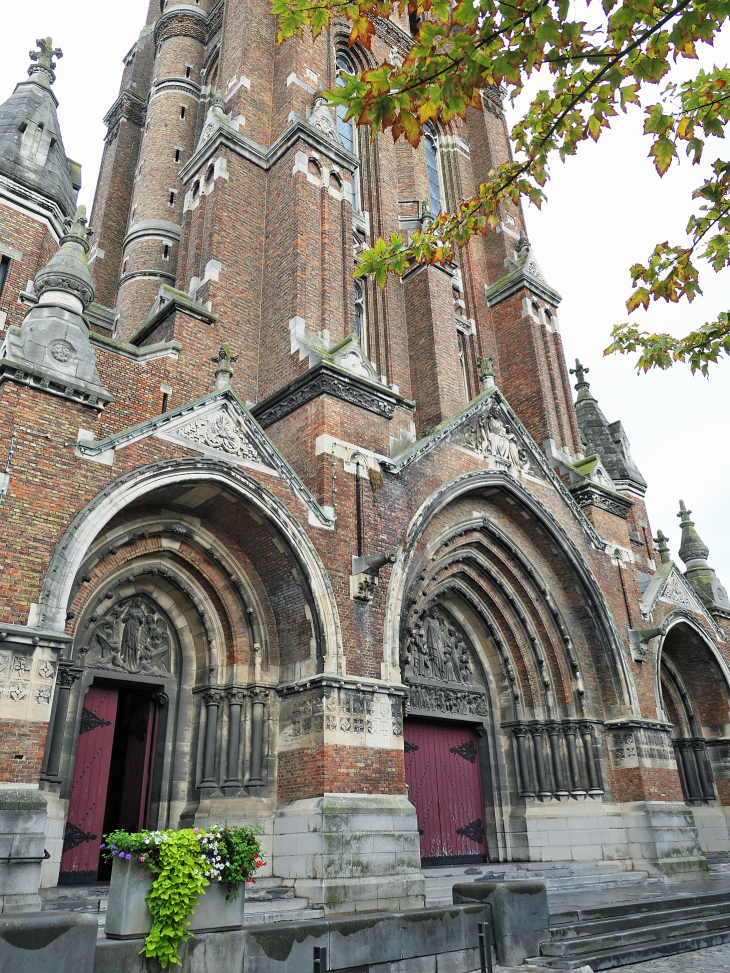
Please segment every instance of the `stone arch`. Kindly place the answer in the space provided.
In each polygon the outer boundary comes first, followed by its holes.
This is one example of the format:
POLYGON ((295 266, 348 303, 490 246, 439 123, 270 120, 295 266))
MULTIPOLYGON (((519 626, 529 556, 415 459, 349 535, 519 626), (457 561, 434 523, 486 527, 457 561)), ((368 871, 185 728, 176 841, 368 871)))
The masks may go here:
POLYGON ((700 623, 686 611, 676 610, 665 620, 654 672, 659 715, 670 722, 677 766, 685 799, 690 804, 709 804, 719 797, 724 804, 730 800, 730 781, 723 756, 730 736, 730 676, 727 663, 700 623))
POLYGON ((54 552, 42 588, 39 604, 39 625, 63 633, 73 586, 89 547, 116 514, 134 502, 164 487, 178 485, 217 485, 229 492, 254 511, 265 524, 277 533, 305 581, 311 600, 314 650, 321 660, 320 667, 329 672, 345 672, 340 623, 330 582, 319 556, 300 524, 282 502, 245 471, 215 460, 186 458, 159 462, 122 476, 90 501, 71 523, 54 552))
MULTIPOLYGON (((534 521, 549 544, 555 547, 577 585, 595 623, 595 631, 610 678, 611 691, 615 697, 609 703, 624 715, 639 715, 640 709, 636 689, 612 614, 592 570, 567 532, 541 502, 508 473, 497 471, 474 471, 460 476, 442 486, 426 499, 411 521, 392 573, 387 596, 384 632, 384 653, 383 674, 385 678, 396 678, 399 671, 399 654, 412 605, 412 591, 417 584, 423 558, 417 556, 419 545, 434 518, 457 500, 484 492, 499 491, 534 521)), ((533 566, 525 566, 525 572, 553 620, 556 636, 563 647, 567 671, 575 676, 577 697, 585 697, 585 688, 573 636, 557 608, 545 582, 533 566)), ((510 554, 519 557, 519 552, 500 527, 489 518, 479 516, 486 531, 500 537, 510 554)))

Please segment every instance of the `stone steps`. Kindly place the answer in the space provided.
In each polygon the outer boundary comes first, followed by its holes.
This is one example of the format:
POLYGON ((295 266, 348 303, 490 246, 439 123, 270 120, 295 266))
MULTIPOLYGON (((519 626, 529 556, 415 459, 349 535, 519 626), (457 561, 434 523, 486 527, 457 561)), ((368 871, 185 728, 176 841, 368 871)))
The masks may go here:
POLYGON ((541 944, 541 956, 529 959, 527 963, 555 969, 572 970, 588 965, 595 971, 607 969, 730 942, 730 885, 711 889, 701 885, 696 890, 654 898, 566 910, 551 915, 550 941, 541 944))
MULTIPOLYGON (((283 884, 283 879, 263 878, 245 886, 245 923, 250 924, 322 918, 323 910, 309 909, 309 899, 296 897, 293 886, 283 884)), ((103 934, 109 891, 109 883, 101 883, 90 886, 63 886, 56 888, 40 890, 43 911, 64 911, 92 913, 97 915, 101 934, 103 934)))
POLYGON ((549 894, 576 891, 592 891, 610 888, 635 888, 651 881, 646 871, 626 871, 620 862, 555 862, 508 863, 467 867, 449 866, 423 869, 426 880, 426 907, 433 907, 450 904, 452 900, 452 888, 457 882, 538 880, 544 881, 549 894))

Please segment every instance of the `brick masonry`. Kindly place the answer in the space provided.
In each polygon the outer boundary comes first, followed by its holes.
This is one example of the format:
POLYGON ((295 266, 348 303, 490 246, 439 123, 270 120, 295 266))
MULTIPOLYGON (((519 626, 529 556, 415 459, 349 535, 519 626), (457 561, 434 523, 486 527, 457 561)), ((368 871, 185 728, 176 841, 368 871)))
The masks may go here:
MULTIPOLYGON (((113 339, 91 335, 100 379, 113 400, 102 412, 7 375, 0 386, 0 464, 10 472, 0 511, 0 651, 36 645, 76 672, 60 718, 12 719, 9 677, 0 672, 0 782, 39 784, 62 803, 68 801, 83 694, 96 678, 142 678, 98 659, 100 630, 119 640, 119 620, 135 597, 158 606, 171 627, 170 671, 152 673, 171 703, 155 774, 156 809, 177 819, 213 813, 220 795, 263 798, 269 818, 280 807, 330 794, 405 795, 402 698, 415 690, 402 658, 425 612, 436 605, 469 648, 472 703, 454 675, 419 690, 431 707, 418 715, 483 724, 485 820, 505 819, 489 840, 492 859, 531 854, 517 836, 534 791, 560 815, 559 778, 570 797, 616 807, 633 802, 681 803, 685 797, 670 738, 687 734, 707 741, 718 821, 730 799, 729 620, 704 608, 681 580, 645 604, 659 563, 645 501, 611 505, 610 490, 581 508, 572 497, 571 461, 584 452, 550 286, 526 274, 496 302, 486 290, 518 272, 522 214, 505 206, 499 231, 473 241, 459 254, 458 271, 418 267, 381 289, 367 283, 359 350, 348 343, 356 326, 355 254, 382 234, 417 227, 429 196, 425 149, 360 132, 358 158, 347 152, 315 105, 316 90, 335 83, 336 55, 347 51, 343 24, 316 41, 276 46, 267 2, 200 3, 197 11, 170 0, 162 16, 153 0, 146 25, 126 61, 119 99, 106 118, 109 128, 92 218, 96 233, 90 259, 99 303, 115 322, 113 339), (359 591, 352 558, 383 553, 397 556, 359 591), (218 353, 225 341, 233 348, 231 394, 214 401, 218 353), (497 393, 483 394, 476 361, 493 355, 497 393), (52 750, 59 774, 47 773, 52 750)), ((441 130, 438 155, 444 206, 455 207, 510 150, 501 105, 492 92, 483 108, 441 130)), ((0 241, 14 253, 0 303, 9 326, 21 326, 26 310, 19 293, 55 253, 61 225, 4 196, 0 198, 0 241)), ((396 23, 380 26, 371 57, 379 62, 410 39, 396 23)), ((353 66, 366 67, 371 55, 355 50, 353 66)))

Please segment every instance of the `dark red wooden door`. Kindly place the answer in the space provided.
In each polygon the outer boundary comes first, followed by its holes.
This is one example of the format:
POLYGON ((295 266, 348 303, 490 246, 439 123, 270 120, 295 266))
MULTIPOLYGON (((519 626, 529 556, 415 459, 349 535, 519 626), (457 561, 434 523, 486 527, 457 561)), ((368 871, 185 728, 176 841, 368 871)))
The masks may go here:
POLYGON ((156 733, 156 706, 153 699, 148 697, 136 701, 130 714, 129 733, 123 781, 122 801, 119 816, 119 827, 125 830, 136 832, 146 827, 147 821, 151 758, 153 753, 156 733))
POLYGON ((95 881, 97 877, 117 708, 118 694, 116 689, 91 686, 84 700, 69 808, 65 832, 59 884, 78 884, 95 881))
POLYGON ((404 728, 406 780, 409 788, 409 798, 416 808, 421 841, 421 854, 424 864, 451 864, 485 859, 487 852, 484 824, 484 811, 477 743, 474 731, 467 727, 408 719, 404 728))

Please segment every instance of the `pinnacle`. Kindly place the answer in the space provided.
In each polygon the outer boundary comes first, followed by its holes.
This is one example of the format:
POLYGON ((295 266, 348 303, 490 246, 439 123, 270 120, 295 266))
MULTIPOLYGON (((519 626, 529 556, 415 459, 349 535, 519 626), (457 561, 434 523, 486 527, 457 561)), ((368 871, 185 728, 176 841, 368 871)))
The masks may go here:
POLYGON ((702 540, 694 528, 694 522, 690 520, 691 511, 687 509, 684 501, 680 499, 680 510, 677 516, 680 520, 682 531, 682 539, 679 554, 685 564, 697 560, 706 562, 709 554, 709 549, 702 540))

